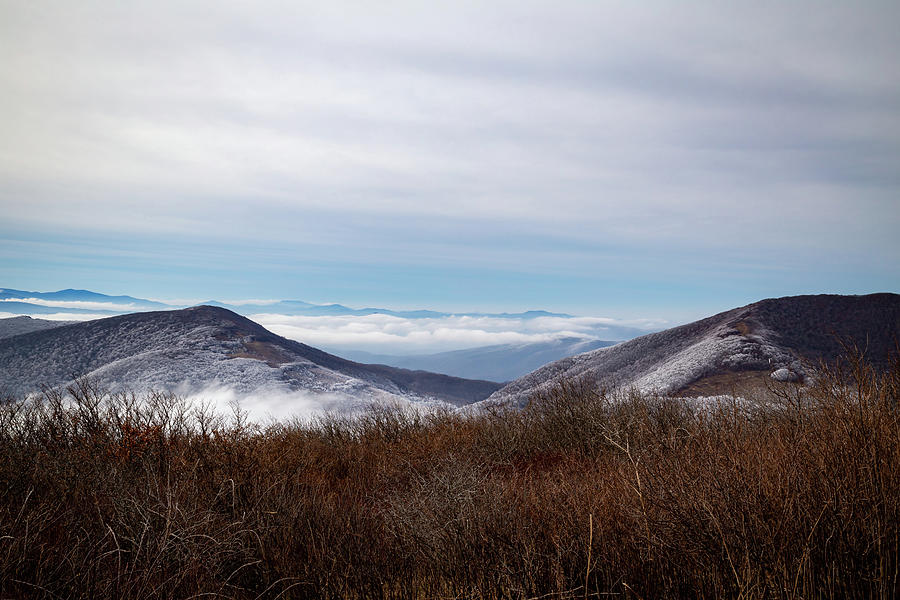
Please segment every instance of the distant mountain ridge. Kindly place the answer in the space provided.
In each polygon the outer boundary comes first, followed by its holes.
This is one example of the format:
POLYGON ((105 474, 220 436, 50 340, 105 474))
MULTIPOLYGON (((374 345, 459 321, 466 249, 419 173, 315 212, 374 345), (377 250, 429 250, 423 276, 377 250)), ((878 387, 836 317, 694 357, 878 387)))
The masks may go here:
POLYGON ((900 294, 880 293, 861 296, 817 295, 768 299, 728 311, 685 325, 646 335, 612 346, 556 361, 510 383, 493 394, 485 404, 524 404, 535 394, 549 389, 564 380, 591 380, 604 387, 635 387, 641 390, 669 394, 705 394, 728 393, 730 385, 742 376, 772 376, 781 380, 802 379, 804 375, 802 360, 834 360, 844 351, 839 340, 849 340, 867 350, 867 356, 877 365, 882 364, 900 339, 900 294))
POLYGON ((20 395, 36 390, 42 385, 64 385, 75 376, 88 376, 110 389, 193 391, 210 386, 225 386, 242 393, 301 391, 313 394, 326 394, 341 402, 401 399, 409 401, 438 400, 456 405, 468 404, 485 398, 500 386, 492 382, 467 380, 444 375, 356 363, 274 334, 253 321, 224 308, 201 306, 182 310, 137 313, 72 324, 0 339, 0 383, 6 393, 20 395))
MULTIPOLYGON (((41 314, 64 312, 103 314, 125 314, 132 311, 167 310, 187 307, 184 305, 172 304, 132 297, 127 295, 111 296, 87 290, 68 289, 51 292, 37 292, 0 288, 0 312, 11 312, 41 314), (96 308, 90 309, 48 306, 41 304, 28 303, 27 299, 37 299, 52 302, 79 302, 102 303, 113 305, 133 305, 130 310, 96 308)), ((243 302, 238 304, 209 300, 200 305, 224 308, 245 316, 266 313, 315 316, 338 316, 342 315, 363 316, 375 314, 383 314, 405 318, 440 318, 450 316, 459 316, 532 319, 542 317, 556 317, 569 318, 573 315, 537 310, 533 310, 517 313, 496 313, 470 312, 452 313, 428 310, 394 310, 382 308, 367 308, 355 309, 339 304, 315 304, 298 300, 281 300, 273 302, 243 302)))
POLYGON ((554 317, 569 318, 573 316, 565 313, 556 313, 540 310, 532 310, 519 313, 497 313, 467 312, 455 313, 426 310, 396 310, 372 307, 356 309, 339 304, 328 304, 322 305, 293 300, 282 300, 271 303, 251 303, 231 304, 214 301, 209 301, 204 304, 225 308, 246 316, 258 314, 272 313, 296 316, 363 316, 381 314, 403 318, 414 319, 441 318, 451 316, 484 317, 511 319, 523 318, 528 319, 543 317, 554 317))
MULTIPOLYGON (((110 296, 86 290, 74 289, 66 289, 53 292, 38 292, 18 290, 6 288, 0 288, 0 300, 4 301, 11 300, 17 300, 38 299, 47 301, 66 302, 99 302, 103 303, 132 305, 140 309, 163 309, 170 308, 169 304, 122 295, 118 296, 110 296)), ((6 303, 0 303, 0 310, 4 307, 6 303)), ((42 306, 33 304, 30 306, 42 306)))

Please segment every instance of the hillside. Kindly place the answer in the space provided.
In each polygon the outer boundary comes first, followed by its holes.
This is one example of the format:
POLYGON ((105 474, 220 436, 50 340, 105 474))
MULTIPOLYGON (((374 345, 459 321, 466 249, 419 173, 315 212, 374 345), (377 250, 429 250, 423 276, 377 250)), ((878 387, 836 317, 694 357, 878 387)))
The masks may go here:
POLYGON ((436 399, 459 406, 484 399, 500 386, 492 382, 467 380, 431 373, 355 363, 276 335, 250 320, 223 308, 201 306, 182 310, 138 313, 67 325, 0 340, 0 380, 6 393, 20 395, 36 390, 43 384, 54 386, 66 384, 76 376, 87 376, 109 389, 166 390, 189 393, 212 387, 231 390, 238 394, 296 392, 326 395, 334 402, 402 399, 416 401, 436 399))
POLYGON ((534 393, 548 389, 563 380, 592 380, 605 387, 635 387, 641 390, 668 394, 705 395, 730 392, 735 384, 770 377, 783 380, 801 380, 805 375, 803 361, 834 360, 842 353, 841 340, 850 340, 864 348, 873 364, 883 366, 900 335, 900 295, 882 293, 863 296, 820 295, 768 299, 718 314, 692 323, 636 338, 616 345, 556 361, 512 382, 493 394, 486 403, 525 404, 534 393))
POLYGON ((57 321, 40 319, 36 319, 26 316, 20 316, 8 318, 0 319, 0 339, 37 331, 59 327, 70 323, 66 321, 57 321))

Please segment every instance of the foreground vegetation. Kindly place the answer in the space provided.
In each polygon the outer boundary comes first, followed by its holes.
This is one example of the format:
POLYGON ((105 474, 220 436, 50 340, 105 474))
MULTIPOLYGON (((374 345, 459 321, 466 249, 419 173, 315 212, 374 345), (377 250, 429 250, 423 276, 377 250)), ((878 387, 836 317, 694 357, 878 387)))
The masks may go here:
POLYGON ((589 385, 568 384, 534 401, 527 410, 472 416, 449 413, 410 414, 381 408, 352 419, 333 418, 260 428, 238 418, 227 421, 165 394, 142 399, 102 395, 85 383, 63 395, 47 392, 41 402, 7 402, 0 410, 0 597, 129 598, 607 597, 890 598, 897 596, 900 541, 900 365, 878 374, 854 355, 807 387, 775 388, 754 403, 707 403, 598 393, 589 385))

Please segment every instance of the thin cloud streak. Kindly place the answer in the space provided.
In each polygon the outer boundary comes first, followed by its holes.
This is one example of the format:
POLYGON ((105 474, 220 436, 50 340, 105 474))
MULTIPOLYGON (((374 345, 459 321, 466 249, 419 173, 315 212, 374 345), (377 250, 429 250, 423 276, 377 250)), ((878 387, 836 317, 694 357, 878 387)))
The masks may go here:
MULTIPOLYGON (((138 309, 134 303, 124 304, 120 304, 104 302, 47 300, 38 298, 8 298, 6 299, 0 299, 0 302, 18 302, 50 307, 54 307, 64 309, 108 310, 113 311, 132 312, 138 309)), ((2 309, 2 304, 0 304, 0 309, 2 309)))

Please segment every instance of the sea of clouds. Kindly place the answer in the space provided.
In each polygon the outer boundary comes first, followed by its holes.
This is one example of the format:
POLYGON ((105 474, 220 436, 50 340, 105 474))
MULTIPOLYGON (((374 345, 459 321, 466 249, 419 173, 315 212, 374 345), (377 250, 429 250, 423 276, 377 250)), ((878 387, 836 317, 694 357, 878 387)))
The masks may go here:
MULTIPOLYGON (((616 341, 630 339, 640 334, 665 328, 668 323, 659 319, 642 319, 624 320, 602 317, 567 316, 516 317, 452 315, 424 318, 410 318, 384 314, 313 316, 260 313, 248 317, 275 333, 311 346, 338 353, 344 349, 383 354, 406 355, 425 354, 501 344, 523 344, 543 342, 570 337, 616 341)), ((108 317, 103 313, 70 312, 65 309, 86 309, 91 308, 128 311, 126 307, 105 303, 41 301, 42 306, 59 308, 59 312, 47 314, 30 314, 33 318, 64 321, 82 321, 108 317)), ((13 317, 23 313, 3 312, 0 304, 0 318, 13 317)))
POLYGON ((258 314, 250 317, 274 333, 317 347, 334 351, 347 350, 360 350, 368 352, 403 355, 423 354, 502 344, 523 344, 549 341, 567 337, 590 338, 616 341, 630 338, 643 332, 659 329, 665 325, 660 321, 647 319, 625 321, 600 317, 567 317, 545 316, 533 318, 507 318, 503 317, 450 315, 433 318, 407 318, 384 314, 327 316, 296 316, 276 314, 258 314))

